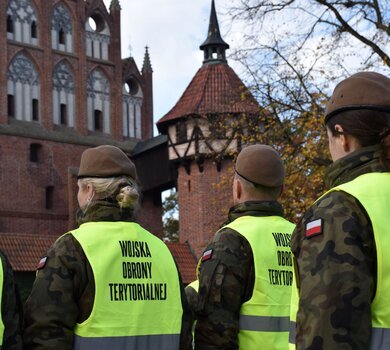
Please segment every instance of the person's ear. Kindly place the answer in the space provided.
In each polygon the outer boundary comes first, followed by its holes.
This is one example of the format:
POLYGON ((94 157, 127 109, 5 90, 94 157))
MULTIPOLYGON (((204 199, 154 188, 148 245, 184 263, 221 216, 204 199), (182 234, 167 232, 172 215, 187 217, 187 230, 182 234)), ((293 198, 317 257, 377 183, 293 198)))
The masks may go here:
POLYGON ((240 181, 239 180, 238 178, 236 181, 236 198, 239 199, 241 198, 242 194, 242 185, 240 181))
POLYGON ((348 153, 350 150, 350 140, 348 136, 349 135, 344 134, 344 131, 341 125, 337 124, 336 124, 334 128, 335 130, 338 134, 337 140, 345 153, 348 153))

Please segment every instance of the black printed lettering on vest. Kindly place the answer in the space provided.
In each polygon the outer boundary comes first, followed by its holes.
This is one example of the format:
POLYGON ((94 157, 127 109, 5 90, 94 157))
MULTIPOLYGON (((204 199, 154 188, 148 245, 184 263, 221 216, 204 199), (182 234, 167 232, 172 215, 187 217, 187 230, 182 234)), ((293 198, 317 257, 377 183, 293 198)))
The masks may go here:
POLYGON ((278 264, 280 266, 292 266, 292 257, 291 252, 287 251, 282 251, 278 250, 277 252, 278 264))
POLYGON ((293 277, 293 275, 292 271, 284 270, 282 270, 268 269, 269 275, 269 283, 272 285, 292 286, 293 277))
POLYGON ((290 247, 291 235, 292 234, 284 233, 272 233, 273 236, 276 244, 279 247, 290 247))
POLYGON ((123 278, 132 279, 148 279, 152 278, 152 263, 150 262, 122 262, 122 264, 123 278))
POLYGON ((142 301, 146 300, 155 301, 163 301, 167 299, 167 283, 144 283, 146 284, 138 283, 129 284, 127 283, 109 283, 108 286, 110 290, 110 301, 142 301))
POLYGON ((146 242, 138 241, 119 241, 120 247, 121 247, 122 257, 151 257, 151 254, 147 243, 146 242))

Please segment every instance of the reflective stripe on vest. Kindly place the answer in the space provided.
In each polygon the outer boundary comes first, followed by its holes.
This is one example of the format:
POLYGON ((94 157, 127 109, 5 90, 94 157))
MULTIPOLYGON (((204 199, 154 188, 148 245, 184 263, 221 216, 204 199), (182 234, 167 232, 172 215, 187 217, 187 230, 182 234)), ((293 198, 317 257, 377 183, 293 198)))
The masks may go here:
POLYGON ((0 256, 0 350, 1 348, 3 343, 4 331, 5 328, 3 323, 2 316, 2 311, 1 313, 2 307, 1 303, 2 301, 2 297, 4 281, 3 278, 4 275, 3 270, 3 258, 2 260, 0 256))
MULTIPOLYGON (((377 256, 377 279, 376 294, 371 304, 372 330, 371 343, 370 350, 385 350, 390 349, 389 333, 390 325, 390 304, 388 301, 388 295, 390 288, 390 277, 387 275, 390 270, 390 259, 388 253, 390 246, 390 173, 370 173, 362 175, 351 181, 336 187, 324 194, 321 198, 328 193, 332 191, 343 191, 350 194, 357 199, 366 211, 372 224, 374 234, 377 256)), ((298 307, 298 292, 296 288, 293 288, 291 307, 291 321, 295 323, 298 307)), ((295 343, 295 336, 291 335, 290 340, 294 339, 295 343)), ((296 349, 294 348, 291 343, 291 349, 296 349)))
POLYGON ((261 348, 283 350, 288 348, 288 323, 290 296, 292 281, 291 261, 290 240, 294 225, 281 217, 275 216, 263 217, 243 216, 230 223, 226 226, 238 232, 247 239, 252 249, 254 261, 255 281, 254 288, 251 299, 242 304, 240 311, 240 330, 238 334, 239 348, 247 350, 258 349, 261 343, 261 348))
POLYGON ((150 339, 162 339, 172 350, 180 348, 178 340, 181 332, 182 311, 179 276, 177 268, 169 249, 161 240, 144 229, 139 224, 128 222, 90 222, 82 225, 71 233, 80 244, 91 266, 95 281, 95 296, 93 309, 88 319, 75 327, 74 332, 78 337, 74 346, 80 349, 96 349, 89 344, 105 339, 106 348, 118 350, 130 349, 130 344, 141 342, 147 344, 142 350, 155 349, 155 341, 150 339))
POLYGON ((171 335, 153 335, 143 336, 121 337, 103 337, 86 338, 75 335, 73 350, 91 349, 96 350, 105 350, 109 349, 114 350, 118 349, 129 350, 139 350, 143 349, 154 350, 164 350, 179 349, 180 336, 175 334, 171 335))

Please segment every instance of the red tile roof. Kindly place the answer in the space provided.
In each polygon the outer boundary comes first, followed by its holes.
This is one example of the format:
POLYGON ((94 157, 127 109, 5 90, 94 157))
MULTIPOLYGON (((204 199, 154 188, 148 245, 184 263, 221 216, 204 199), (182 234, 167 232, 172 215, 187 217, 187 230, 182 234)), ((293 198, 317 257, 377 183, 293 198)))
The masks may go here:
MULTIPOLYGON (((55 241, 57 237, 31 234, 11 233, 0 233, 0 248, 7 256, 14 271, 21 272, 31 272, 35 271, 39 261, 45 254, 50 247, 55 241)), ((195 274, 197 262, 195 257, 192 253, 188 244, 186 243, 167 243, 167 245, 175 259, 179 267, 183 279, 183 283, 187 284, 191 282, 195 279, 195 274)))
POLYGON ((198 71, 181 97, 174 107, 163 117, 156 123, 160 130, 161 126, 167 122, 184 117, 188 115, 196 114, 201 116, 210 113, 259 113, 259 105, 247 88, 229 65, 222 63, 216 64, 204 64, 198 71))
POLYGON ((195 257, 191 251, 188 243, 170 243, 166 242, 167 245, 175 259, 179 267, 180 272, 182 277, 183 284, 188 284, 196 279, 196 273, 197 261, 195 257))
POLYGON ((49 247, 53 244, 56 239, 54 236, 16 233, 0 233, 0 248, 7 256, 14 271, 23 272, 35 271, 41 257, 44 256, 49 247))

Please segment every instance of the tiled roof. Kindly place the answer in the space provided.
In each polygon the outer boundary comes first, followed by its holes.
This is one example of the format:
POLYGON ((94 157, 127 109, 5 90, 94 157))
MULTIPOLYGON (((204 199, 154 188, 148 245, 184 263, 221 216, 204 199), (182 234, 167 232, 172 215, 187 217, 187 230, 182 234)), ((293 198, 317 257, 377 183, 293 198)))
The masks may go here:
MULTIPOLYGON (((31 234, 11 233, 0 233, 0 248, 7 256, 11 264, 14 271, 21 272, 31 272, 35 271, 39 261, 45 254, 50 247, 55 241, 57 237, 31 234)), ((195 273, 197 262, 187 243, 167 243, 167 245, 175 259, 179 267, 182 277, 184 283, 191 283, 195 278, 195 273)))
POLYGON ((35 271, 40 259, 57 238, 53 236, 45 236, 32 234, 10 233, 0 233, 0 248, 7 256, 14 271, 23 272, 35 271))
POLYGON ((170 243, 166 242, 167 245, 175 259, 178 265, 182 278, 184 284, 187 284, 195 280, 196 276, 196 270, 197 262, 195 257, 192 253, 188 244, 189 243, 170 243))
POLYGON ((217 64, 204 64, 198 71, 181 97, 174 107, 163 117, 156 123, 160 130, 161 126, 167 122, 189 115, 195 114, 203 116, 209 113, 259 113, 259 105, 232 68, 222 62, 217 64))

